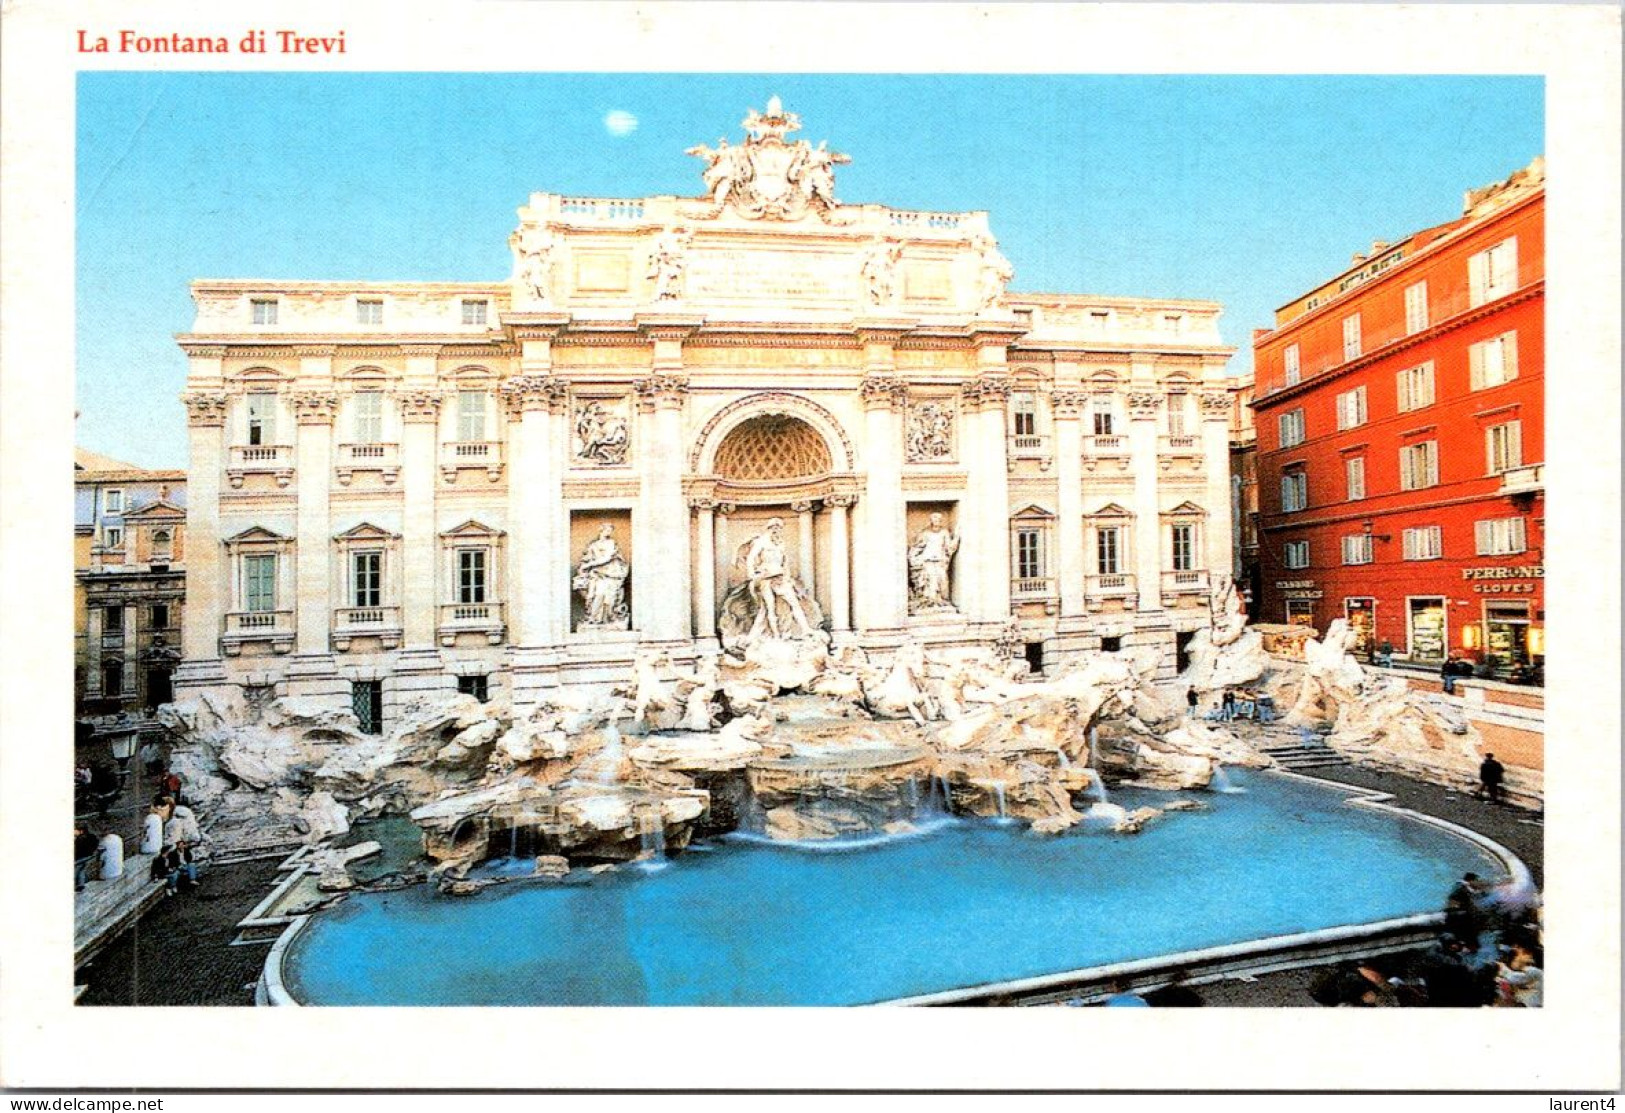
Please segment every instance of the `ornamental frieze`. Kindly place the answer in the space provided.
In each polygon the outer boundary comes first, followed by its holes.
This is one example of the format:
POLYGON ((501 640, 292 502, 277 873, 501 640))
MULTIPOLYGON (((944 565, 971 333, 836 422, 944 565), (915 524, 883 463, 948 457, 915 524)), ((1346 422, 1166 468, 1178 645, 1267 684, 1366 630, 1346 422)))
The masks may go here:
POLYGON ((180 396, 187 409, 189 426, 203 427, 216 426, 223 426, 226 418, 227 396, 222 393, 188 392, 180 396))

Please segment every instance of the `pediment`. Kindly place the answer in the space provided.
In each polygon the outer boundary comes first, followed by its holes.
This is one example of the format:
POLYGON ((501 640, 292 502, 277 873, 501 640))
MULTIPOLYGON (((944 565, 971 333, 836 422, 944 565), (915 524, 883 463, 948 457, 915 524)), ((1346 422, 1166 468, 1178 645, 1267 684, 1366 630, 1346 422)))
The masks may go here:
POLYGON ((1192 502, 1187 500, 1172 508, 1163 512, 1166 516, 1206 516, 1206 510, 1192 502))
POLYGON ((144 505, 124 515, 125 522, 175 520, 184 521, 186 514, 185 508, 175 505, 164 498, 144 505))
POLYGON ((1020 519, 1025 520, 1039 519, 1044 520, 1055 520, 1056 514, 1037 504, 1033 503, 1025 506, 1011 515, 1012 520, 1020 519))
POLYGON ((455 528, 444 531, 439 535, 443 538, 495 538, 503 536, 503 531, 494 529, 474 519, 470 519, 455 528))
POLYGON ((391 532, 370 522, 363 522, 334 536, 336 541, 384 541, 398 539, 399 535, 391 532))
POLYGON ((1117 503, 1110 503, 1091 513, 1089 517, 1107 517, 1128 518, 1133 517, 1132 512, 1117 503))
POLYGON ((273 543, 282 544, 291 543, 292 538, 278 533, 261 526, 253 526, 231 537, 225 539, 225 543, 235 545, 257 543, 273 543))

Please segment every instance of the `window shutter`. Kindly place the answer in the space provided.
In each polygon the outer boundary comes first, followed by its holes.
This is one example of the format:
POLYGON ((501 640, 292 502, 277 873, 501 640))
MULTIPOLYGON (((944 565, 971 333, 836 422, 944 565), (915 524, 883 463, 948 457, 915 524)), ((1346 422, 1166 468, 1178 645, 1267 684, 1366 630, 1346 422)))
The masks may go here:
POLYGON ((1520 467, 1522 463, 1521 436, 1521 421, 1514 421, 1508 424, 1507 463, 1507 467, 1520 467))
POLYGON ((1434 377, 1434 366, 1431 361, 1422 365, 1418 372, 1420 383, 1420 394, 1419 405, 1431 405, 1435 400, 1434 377))
POLYGON ((1470 305, 1475 307, 1485 302, 1489 281, 1489 260, 1487 251, 1469 257, 1468 261, 1469 277, 1470 305))
POLYGON ((1476 391, 1484 388, 1484 343, 1470 345, 1469 350, 1470 374, 1470 389, 1476 391))
POLYGON ((1510 543, 1508 548, 1508 552, 1520 553, 1526 550, 1525 533, 1525 520, 1522 516, 1508 520, 1508 538, 1510 543))
POLYGON ((1410 372, 1402 370, 1396 373, 1396 407, 1400 412, 1408 411, 1415 407, 1411 396, 1410 383, 1410 372))
POLYGON ((1475 526, 1475 546, 1477 555, 1488 555, 1493 549, 1493 529, 1494 523, 1490 521, 1476 521, 1475 526))
POLYGON ((1499 339, 1502 346, 1502 380, 1506 381, 1516 378, 1518 373, 1517 346, 1517 334, 1515 330, 1502 335, 1499 339))
POLYGON ((1517 241, 1515 236, 1503 242, 1497 260, 1499 273, 1495 277, 1495 284, 1498 292, 1504 294, 1516 288, 1517 260, 1517 241))

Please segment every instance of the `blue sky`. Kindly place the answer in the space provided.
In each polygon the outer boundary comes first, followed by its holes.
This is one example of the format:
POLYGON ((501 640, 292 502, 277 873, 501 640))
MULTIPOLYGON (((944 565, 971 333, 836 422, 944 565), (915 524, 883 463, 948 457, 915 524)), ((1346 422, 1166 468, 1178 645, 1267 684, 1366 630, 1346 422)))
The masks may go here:
POLYGON ((609 197, 700 193, 699 161, 682 154, 691 144, 738 140, 744 111, 777 93, 805 124, 799 135, 852 156, 836 178, 841 200, 941 210, 985 209, 1016 274, 1012 289, 1219 300, 1234 374, 1249 371, 1251 330, 1270 325, 1274 308, 1346 266, 1353 251, 1459 215, 1462 191, 1500 179, 1543 151, 1543 81, 1537 77, 1433 77, 382 74, 122 73, 81 73, 77 109, 77 443, 149 467, 185 466, 184 359, 172 338, 193 320, 187 286, 194 277, 487 281, 506 277, 514 211, 535 190, 609 197), (607 114, 635 116, 635 129, 606 127, 607 114))

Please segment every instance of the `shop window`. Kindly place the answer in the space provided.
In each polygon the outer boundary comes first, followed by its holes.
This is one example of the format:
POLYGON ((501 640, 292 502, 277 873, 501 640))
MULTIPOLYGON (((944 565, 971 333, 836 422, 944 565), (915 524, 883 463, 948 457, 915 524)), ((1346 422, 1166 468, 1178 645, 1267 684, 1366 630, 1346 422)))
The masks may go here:
POLYGON ((1445 599, 1437 597, 1408 599, 1408 655, 1412 661, 1442 661, 1445 656, 1447 643, 1446 636, 1445 599))
POLYGON ((1528 664, 1531 655, 1530 642, 1529 606, 1525 603, 1492 603, 1487 604, 1485 614, 1485 658, 1495 665, 1505 667, 1528 664))
POLYGON ((1353 654, 1361 659, 1369 662, 1374 647, 1375 633, 1375 600, 1370 598, 1345 598, 1345 618, 1354 637, 1353 654))
POLYGON ((1285 620, 1287 624, 1314 627, 1314 605, 1313 600, 1303 599, 1286 599, 1285 604, 1285 620))

